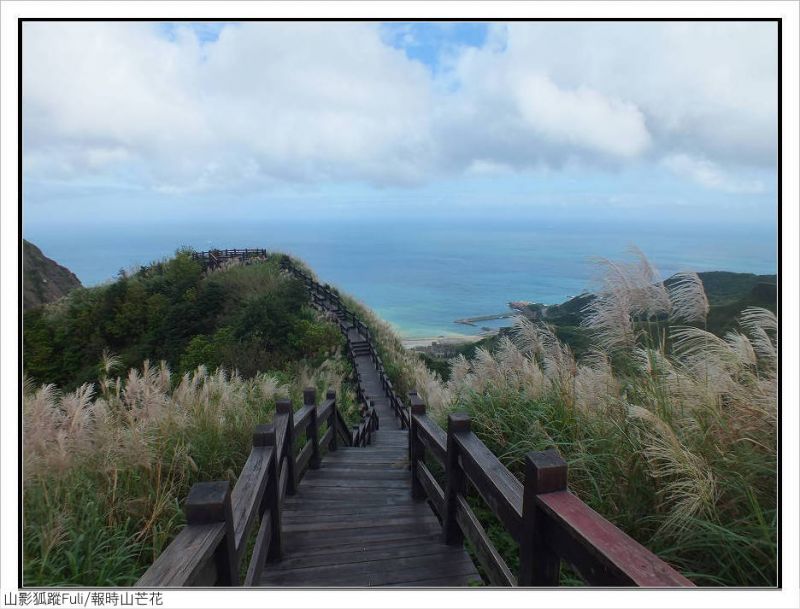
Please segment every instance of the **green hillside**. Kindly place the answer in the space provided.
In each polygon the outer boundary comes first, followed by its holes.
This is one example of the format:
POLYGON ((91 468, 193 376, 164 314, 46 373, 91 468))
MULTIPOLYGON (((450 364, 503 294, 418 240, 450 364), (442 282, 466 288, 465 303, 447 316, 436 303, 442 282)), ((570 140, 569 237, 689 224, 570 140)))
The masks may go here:
POLYGON ((31 380, 71 388, 98 379, 98 365, 105 351, 116 354, 123 369, 139 366, 145 360, 166 361, 172 369, 183 373, 203 364, 212 370, 218 366, 239 371, 245 378, 265 370, 283 369, 305 359, 317 362, 340 343, 341 337, 335 325, 323 321, 309 306, 302 284, 280 272, 278 255, 258 264, 237 266, 207 275, 187 251, 180 251, 173 259, 152 263, 130 276, 122 276, 108 285, 77 289, 61 302, 24 313, 24 370, 31 380))

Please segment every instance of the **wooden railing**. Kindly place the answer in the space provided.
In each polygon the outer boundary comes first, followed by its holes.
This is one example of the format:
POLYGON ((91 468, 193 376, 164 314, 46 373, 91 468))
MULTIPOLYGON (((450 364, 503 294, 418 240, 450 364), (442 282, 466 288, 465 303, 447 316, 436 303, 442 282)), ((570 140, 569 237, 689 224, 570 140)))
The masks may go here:
POLYGON ((138 581, 137 587, 220 586, 236 586, 242 583, 239 573, 250 538, 257 523, 258 530, 244 581, 244 585, 256 585, 266 564, 280 559, 282 553, 281 536, 281 503, 286 494, 293 495, 306 470, 319 468, 322 450, 336 451, 339 444, 352 445, 352 437, 337 407, 335 391, 328 391, 323 402, 316 406, 316 390, 307 388, 304 392, 304 405, 295 412, 289 400, 277 400, 274 422, 256 426, 251 452, 233 489, 227 481, 201 482, 191 488, 184 506, 187 524, 138 581), (296 438, 305 437, 302 447, 295 454, 296 438), (319 437, 324 424, 326 430, 319 437))
POLYGON ((567 465, 555 449, 526 454, 524 483, 520 482, 470 429, 470 418, 464 414, 450 414, 446 433, 426 413, 426 407, 417 394, 409 394, 410 411, 410 461, 413 498, 429 501, 441 520, 446 543, 458 545, 467 539, 491 584, 499 586, 558 586, 561 561, 567 562, 589 585, 668 587, 693 585, 689 580, 593 510, 567 489, 567 465), (469 487, 474 489, 519 546, 519 574, 513 574, 492 542, 467 501, 469 487), (429 467, 430 460, 437 462, 444 471, 445 484, 443 489, 429 467))
POLYGON ((389 381, 381 360, 374 345, 371 331, 354 313, 345 306, 337 292, 328 285, 322 285, 296 266, 288 256, 284 256, 281 261, 282 268, 301 280, 308 291, 312 303, 316 308, 336 315, 340 329, 346 336, 351 329, 357 330, 366 340, 362 343, 352 344, 348 342, 347 356, 352 365, 355 378, 353 379, 360 410, 361 422, 353 427, 351 433, 353 446, 365 446, 371 443, 371 434, 379 428, 379 419, 372 400, 376 396, 369 396, 363 392, 363 384, 359 377, 355 363, 356 357, 367 355, 371 358, 379 372, 382 385, 389 381))
POLYGON ((245 263, 255 260, 264 260, 267 256, 267 249, 215 249, 213 250, 198 252, 192 252, 192 259, 200 262, 205 270, 213 270, 220 267, 224 263, 231 260, 235 260, 245 263))

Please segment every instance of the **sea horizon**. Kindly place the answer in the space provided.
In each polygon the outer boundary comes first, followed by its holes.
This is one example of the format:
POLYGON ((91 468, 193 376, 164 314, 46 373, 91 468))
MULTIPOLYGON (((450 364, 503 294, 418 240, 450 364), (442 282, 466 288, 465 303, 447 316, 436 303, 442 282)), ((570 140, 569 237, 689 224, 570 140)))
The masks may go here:
POLYGON ((679 270, 724 271, 770 274, 777 273, 775 228, 735 224, 626 221, 618 219, 515 219, 483 218, 386 221, 349 219, 318 221, 229 221, 150 225, 47 227, 41 224, 25 226, 24 237, 40 247, 46 255, 73 271, 87 288, 113 279, 121 269, 129 270, 169 256, 184 245, 198 250, 253 247, 285 252, 303 259, 320 278, 368 305, 405 339, 479 334, 483 328, 507 326, 511 320, 486 321, 470 326, 454 323, 456 319, 507 312, 510 301, 531 301, 554 305, 593 288, 598 266, 591 260, 601 257, 617 260, 627 258, 630 245, 640 248, 665 279, 679 270))

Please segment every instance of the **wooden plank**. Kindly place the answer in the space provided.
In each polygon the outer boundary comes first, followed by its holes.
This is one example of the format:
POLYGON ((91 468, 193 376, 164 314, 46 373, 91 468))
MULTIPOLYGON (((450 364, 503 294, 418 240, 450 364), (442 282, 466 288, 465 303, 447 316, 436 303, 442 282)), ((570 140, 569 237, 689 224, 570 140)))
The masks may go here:
POLYGON ((357 539, 353 544, 343 539, 339 544, 329 545, 322 545, 314 547, 309 546, 297 548, 291 548, 286 555, 289 559, 300 557, 325 556, 337 553, 348 553, 353 555, 374 550, 401 547, 418 544, 431 544, 441 546, 441 533, 413 533, 413 532, 381 543, 365 544, 357 539))
POLYGON ((317 407, 317 417, 320 422, 327 420, 331 413, 333 406, 335 403, 335 399, 329 399, 331 398, 325 400, 322 404, 317 407))
POLYGON ((373 434, 373 445, 377 448, 392 448, 407 449, 408 441, 408 437, 405 435, 401 437, 384 436, 384 432, 379 431, 373 434))
POLYGON ((552 522, 552 526, 544 527, 545 540, 563 559, 568 561, 591 585, 610 585, 664 587, 694 587, 693 583, 589 507, 568 490, 537 495, 538 504, 552 522))
POLYGON ((522 502, 523 486, 482 442, 472 432, 455 435, 459 450, 462 466, 470 481, 515 540, 520 541, 522 528, 522 502))
MULTIPOLYGON (((299 493, 293 497, 287 498, 286 504, 289 504, 296 501, 315 498, 323 498, 343 500, 347 502, 352 502, 351 494, 347 492, 347 487, 337 487, 319 487, 307 485, 304 483, 303 487, 299 493)), ((375 488, 370 486, 359 491, 359 502, 363 500, 384 498, 402 501, 409 503, 407 488, 375 488)))
POLYGON ((319 443, 320 447, 327 449, 329 449, 330 444, 333 437, 333 428, 329 427, 323 435, 319 443))
POLYGON ((321 511, 311 506, 306 510, 283 511, 282 520, 284 524, 293 524, 306 522, 313 514, 313 522, 345 522, 349 523, 374 516, 373 521, 381 521, 385 518, 404 517, 412 517, 427 518, 433 515, 425 504, 415 504, 404 506, 396 506, 364 507, 357 505, 341 505, 341 509, 326 511, 321 511))
POLYGON ((406 471, 407 463, 397 460, 391 461, 373 462, 369 461, 363 462, 355 462, 344 460, 336 460, 326 457, 322 464, 320 471, 330 471, 334 473, 341 471, 344 472, 357 472, 359 473, 373 471, 406 471))
POLYGON ((284 503, 284 512, 294 512, 307 513, 312 510, 317 512, 326 511, 341 511, 345 513, 352 508, 360 508, 379 509, 383 507, 390 507, 394 509, 405 507, 408 503, 407 493, 403 491, 402 495, 383 496, 383 494, 366 497, 360 497, 357 505, 343 500, 341 494, 335 497, 302 495, 303 501, 307 504, 304 508, 303 503, 284 503))
MULTIPOLYGON (((371 529, 382 527, 399 526, 406 528, 414 528, 418 526, 439 525, 434 515, 430 511, 424 515, 417 513, 389 516, 379 519, 362 519, 358 527, 360 531, 367 532, 371 529)), ((290 523, 285 521, 282 531, 287 534, 297 532, 318 531, 336 531, 344 529, 352 529, 356 519, 335 520, 325 521, 308 518, 304 521, 295 520, 290 523)))
POLYGON ((298 482, 302 479, 313 454, 313 446, 311 442, 307 442, 298 455, 296 460, 295 469, 295 473, 298 482))
MULTIPOLYGON (((209 562, 213 562, 213 555, 223 538, 226 526, 223 522, 209 524, 185 526, 165 549, 137 582, 136 587, 158 588, 163 587, 176 587, 192 585, 209 562)), ((207 582, 203 585, 213 585, 214 582, 207 582)))
MULTIPOLYGON (((379 514, 381 518, 386 517, 412 515, 418 515, 418 513, 407 506, 397 503, 372 503, 365 505, 342 504, 341 502, 312 501, 307 509, 300 509, 300 507, 284 507, 283 515, 288 523, 295 523, 300 522, 304 519, 314 519, 314 521, 335 521, 354 522, 370 518, 370 514, 379 514), (290 514, 287 518, 287 509, 290 514)), ((425 503, 418 504, 428 512, 424 517, 434 514, 425 503)))
POLYGON ((258 515, 258 509, 264 493, 270 464, 275 452, 273 447, 261 446, 254 446, 231 494, 234 533, 237 555, 241 553, 243 539, 258 515))
POLYGON ((367 563, 350 563, 301 568, 282 571, 265 571, 261 581, 263 586, 289 586, 298 587, 305 586, 368 587, 402 583, 427 578, 433 573, 440 576, 475 574, 475 568, 468 556, 462 551, 457 559, 452 552, 446 549, 438 554, 400 558, 392 558, 375 560, 367 563))
POLYGON ((352 469, 358 469, 363 466, 364 469, 390 469, 401 470, 408 467, 408 460, 404 458, 396 456, 382 457, 377 457, 373 460, 367 459, 334 458, 329 455, 325 459, 321 469, 329 468, 333 470, 337 468, 352 469))
POLYGON ((289 556, 280 562, 270 566, 270 570, 277 571, 337 564, 352 564, 368 562, 373 560, 425 556, 434 554, 449 553, 453 556, 458 557, 463 553, 462 549, 449 547, 435 541, 422 541, 414 539, 408 541, 402 541, 395 544, 372 547, 355 546, 343 551, 334 550, 326 554, 316 554, 289 556))
POLYGON ((443 514, 444 504, 444 492, 430 471, 422 461, 418 461, 417 466, 418 478, 428 497, 432 504, 437 515, 441 518, 443 514))
POLYGON ((348 448, 347 452, 340 455, 328 455, 328 458, 344 458, 345 455, 353 459, 371 460, 377 458, 385 458, 402 459, 408 457, 406 446, 393 446, 389 445, 385 446, 377 445, 372 445, 369 450, 363 450, 365 447, 358 447, 348 448))
POLYGON ((363 450, 363 447, 348 447, 345 451, 340 454, 332 455, 328 455, 328 459, 341 459, 346 457, 354 459, 371 460, 382 457, 385 458, 403 459, 408 457, 406 447, 390 446, 371 446, 369 450, 363 450))
POLYGON ((405 468, 399 467, 386 467, 370 469, 366 468, 362 471, 357 468, 323 468, 308 473, 309 479, 323 479, 330 478, 345 479, 350 478, 364 480, 383 479, 404 480, 409 481, 409 473, 405 468))
POLYGON ((253 551, 244 582, 244 586, 254 586, 258 585, 266 560, 271 539, 271 516, 269 512, 265 512, 258 531, 253 551))
POLYGON ((446 455, 447 451, 446 444, 446 433, 431 418, 426 415, 414 415, 419 438, 433 457, 444 467, 446 462, 446 455))
POLYGON ((286 494, 288 482, 288 466, 285 459, 284 461, 279 478, 280 482, 279 489, 279 503, 284 501, 284 498, 286 494))
POLYGON ((289 416, 285 414, 276 414, 273 418, 273 423, 275 427, 276 435, 276 445, 278 448, 278 453, 277 455, 279 460, 285 456, 284 448, 289 416))
POLYGON ((307 475, 303 482, 304 487, 325 487, 353 489, 360 489, 364 488, 373 489, 408 489, 408 482, 404 480, 378 479, 380 480, 362 480, 350 478, 335 478, 328 476, 317 478, 309 478, 307 475))
POLYGON ((464 497, 459 495, 457 501, 456 519, 466 538, 472 545, 478 558, 492 585, 499 586, 516 586, 516 579, 490 540, 485 530, 477 518, 464 497))
POLYGON ((387 587, 402 587, 414 589, 435 587, 436 588, 459 587, 470 587, 481 582, 481 577, 476 573, 471 574, 443 577, 436 577, 428 579, 418 580, 411 582, 405 582, 397 584, 388 584, 387 587))
POLYGON ((433 534, 440 534, 440 527, 438 523, 415 526, 412 530, 402 526, 382 526, 365 529, 358 525, 349 528, 326 532, 323 536, 318 531, 300 532, 295 532, 286 535, 287 547, 292 547, 294 551, 298 552, 307 548, 326 547, 336 547, 344 543, 358 543, 366 545, 379 545, 388 543, 394 540, 433 534))
POLYGON ((306 429, 311 420, 312 411, 317 407, 310 405, 305 405, 299 409, 294 414, 294 434, 295 438, 299 437, 306 429))

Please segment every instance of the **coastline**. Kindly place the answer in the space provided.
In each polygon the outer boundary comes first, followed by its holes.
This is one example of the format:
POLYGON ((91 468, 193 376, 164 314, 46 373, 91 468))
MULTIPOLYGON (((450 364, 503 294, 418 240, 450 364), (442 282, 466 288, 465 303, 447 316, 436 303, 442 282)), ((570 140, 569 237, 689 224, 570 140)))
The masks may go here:
POLYGON ((401 338, 402 345, 407 349, 414 349, 431 347, 435 345, 445 347, 449 347, 460 346, 477 342, 483 339, 497 334, 498 330, 491 330, 493 331, 483 333, 476 335, 437 336, 433 337, 411 338, 401 338))

